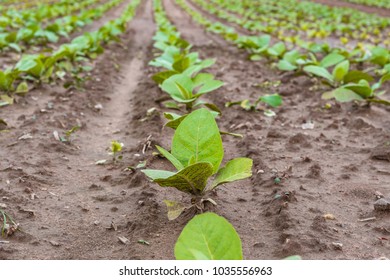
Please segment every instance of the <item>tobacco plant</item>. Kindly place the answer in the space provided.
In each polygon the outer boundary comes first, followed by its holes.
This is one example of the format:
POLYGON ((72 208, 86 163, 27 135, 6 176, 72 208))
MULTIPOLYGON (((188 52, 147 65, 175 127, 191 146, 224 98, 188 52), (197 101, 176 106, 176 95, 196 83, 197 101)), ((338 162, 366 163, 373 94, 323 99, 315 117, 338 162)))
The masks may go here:
POLYGON ((215 203, 208 195, 220 185, 249 177, 251 176, 252 160, 248 158, 236 158, 228 161, 224 167, 220 167, 224 154, 221 136, 217 125, 213 115, 207 109, 201 108, 191 113, 178 125, 173 138, 170 152, 161 147, 156 146, 160 153, 169 160, 176 169, 176 171, 156 170, 147 169, 142 171, 154 182, 158 183, 161 187, 171 187, 188 194, 192 197, 192 203, 188 206, 180 202, 170 201, 165 201, 168 208, 168 219, 176 219, 185 209, 196 207, 198 210, 203 211, 205 202, 215 203))
POLYGON ((379 81, 373 84, 370 84, 374 79, 363 78, 357 81, 353 81, 331 91, 325 92, 322 96, 323 99, 331 99, 333 98, 340 102, 361 101, 365 101, 368 103, 376 103, 385 105, 390 106, 390 101, 379 98, 387 92, 384 90, 380 90, 381 86, 386 82, 390 80, 390 72, 382 77, 379 81))

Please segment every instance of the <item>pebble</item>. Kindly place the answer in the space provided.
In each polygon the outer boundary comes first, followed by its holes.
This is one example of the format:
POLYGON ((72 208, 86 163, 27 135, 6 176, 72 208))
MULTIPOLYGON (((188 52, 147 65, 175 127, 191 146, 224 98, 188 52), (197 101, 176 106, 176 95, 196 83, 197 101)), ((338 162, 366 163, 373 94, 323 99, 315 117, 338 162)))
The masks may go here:
POLYGON ((384 211, 389 210, 390 212, 390 201, 389 199, 381 198, 376 201, 375 201, 374 205, 374 209, 378 211, 384 211))
POLYGON ((118 236, 118 239, 121 243, 126 244, 130 241, 125 237, 121 236, 118 236))
POLYGON ((338 250, 342 250, 343 244, 339 242, 332 242, 332 244, 334 247, 334 248, 338 250))

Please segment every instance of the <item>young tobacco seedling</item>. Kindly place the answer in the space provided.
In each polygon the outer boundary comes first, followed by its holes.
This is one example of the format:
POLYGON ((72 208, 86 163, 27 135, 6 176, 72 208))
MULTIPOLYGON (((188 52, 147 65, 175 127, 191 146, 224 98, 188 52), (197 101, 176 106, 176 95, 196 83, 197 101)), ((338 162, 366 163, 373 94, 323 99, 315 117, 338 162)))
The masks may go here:
POLYGON ((259 109, 263 111, 266 116, 274 116, 275 114, 273 111, 268 109, 264 107, 260 107, 259 104, 262 103, 269 105, 269 106, 274 108, 278 107, 282 105, 282 97, 278 94, 268 94, 260 97, 252 104, 248 99, 242 100, 241 101, 227 102, 224 107, 230 107, 235 105, 239 105, 244 109, 247 111, 253 111, 259 109))
POLYGON ((118 156, 117 155, 118 153, 122 151, 123 145, 124 147, 123 143, 121 143, 117 141, 111 141, 110 152, 109 154, 113 156, 113 161, 115 162, 122 159, 122 155, 118 156))
POLYGON ((390 106, 390 101, 378 98, 386 92, 385 90, 379 91, 379 90, 384 83, 390 80, 390 73, 385 75, 377 82, 372 85, 368 82, 373 80, 373 78, 367 74, 371 79, 365 79, 362 75, 362 78, 358 81, 353 81, 331 91, 326 92, 322 95, 322 99, 330 99, 334 98, 336 101, 340 102, 361 101, 365 101, 369 103, 377 103, 385 105, 390 106))
POLYGON ((6 237, 13 234, 13 233, 19 229, 19 225, 3 210, 0 207, 0 220, 2 220, 1 227, 1 235, 2 237, 6 237), (8 222, 9 219, 9 224, 8 222))
POLYGON ((177 260, 243 260, 241 239, 232 225, 224 218, 214 213, 209 212, 198 215, 191 219, 182 231, 175 245, 174 253, 177 260))
POLYGON ((71 141, 72 136, 76 131, 80 129, 80 126, 75 126, 73 127, 69 130, 65 132, 65 139, 61 139, 62 142, 66 142, 70 143, 71 141))
POLYGON ((162 147, 156 146, 160 153, 170 161, 177 170, 176 172, 161 170, 152 170, 150 169, 142 170, 152 181, 157 183, 163 187, 173 187, 192 196, 192 204, 187 206, 179 202, 171 201, 165 201, 168 208, 168 217, 171 221, 176 218, 186 209, 194 207, 203 212, 205 202, 215 203, 212 199, 208 198, 208 194, 220 185, 249 177, 252 175, 252 160, 248 158, 236 158, 229 161, 224 167, 220 168, 224 153, 221 136, 217 124, 213 115, 207 109, 201 108, 191 113, 185 117, 178 126, 173 137, 170 153, 162 147), (215 175, 213 180, 208 184, 209 179, 215 175))
POLYGON ((209 73, 200 73, 193 77, 189 76, 185 74, 177 74, 170 77, 163 82, 161 86, 162 90, 169 94, 176 102, 182 103, 186 105, 187 111, 191 112, 194 107, 204 104, 203 102, 199 102, 199 97, 205 94, 215 90, 221 87, 224 83, 218 80, 215 80, 213 75, 209 73))

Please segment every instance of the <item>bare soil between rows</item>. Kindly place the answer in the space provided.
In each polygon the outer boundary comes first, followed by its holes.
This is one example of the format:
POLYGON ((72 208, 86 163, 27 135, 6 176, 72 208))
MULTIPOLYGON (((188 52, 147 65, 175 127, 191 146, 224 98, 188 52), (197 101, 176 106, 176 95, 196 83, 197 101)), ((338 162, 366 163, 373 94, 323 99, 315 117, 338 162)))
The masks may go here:
MULTIPOLYGON (((152 39, 155 29, 153 21, 151 0, 147 0, 141 5, 121 44, 112 44, 96 62, 91 78, 85 85, 83 90, 66 90, 56 86, 47 86, 19 99, 16 105, 0 109, 0 118, 7 120, 9 132, 0 133, 0 202, 20 226, 20 230, 0 242, 0 259, 174 259, 173 249, 176 239, 192 215, 184 215, 174 221, 167 221, 164 199, 188 201, 188 197, 170 188, 162 188, 148 181, 139 170, 132 171, 127 168, 146 160, 148 167, 170 168, 164 159, 153 157, 154 145, 168 147, 173 131, 163 127, 165 107, 154 101, 164 95, 150 78, 157 70, 147 64, 153 57, 152 39), (96 160, 110 159, 107 149, 113 139, 124 143, 123 160, 115 164, 95 165, 96 160), (71 144, 64 144, 54 138, 53 131, 61 133, 80 123, 82 128, 74 134, 71 144), (148 117, 146 111, 156 107, 155 113, 148 117), (129 240, 125 245, 117 237, 124 237, 129 240), (25 140, 19 140, 22 135, 29 135, 25 140)), ((254 159, 253 178, 222 187, 216 191, 213 198, 218 204, 213 211, 227 218, 234 226, 241 237, 245 259, 278 259, 299 253, 304 259, 376 259, 390 256, 390 211, 374 211, 373 205, 379 192, 390 198, 390 144, 390 110, 380 106, 365 107, 352 104, 332 104, 331 109, 324 109, 325 102, 320 99, 322 91, 310 78, 281 75, 265 62, 249 62, 246 54, 213 35, 206 33, 175 5, 173 0, 164 0, 170 18, 185 38, 191 42, 202 58, 216 58, 217 62, 209 71, 227 84, 207 97, 222 109, 222 116, 217 120, 221 130, 243 134, 243 139, 223 136, 226 160, 242 155, 254 159), (283 94, 284 103, 273 118, 265 117, 261 111, 249 112, 237 107, 225 108, 225 102, 249 98, 255 101, 260 95, 275 92, 283 94), (314 129, 303 129, 301 124, 314 123, 314 129), (376 219, 364 222, 360 220, 372 217, 376 219), (275 177, 281 178, 281 183, 275 183, 275 177)))

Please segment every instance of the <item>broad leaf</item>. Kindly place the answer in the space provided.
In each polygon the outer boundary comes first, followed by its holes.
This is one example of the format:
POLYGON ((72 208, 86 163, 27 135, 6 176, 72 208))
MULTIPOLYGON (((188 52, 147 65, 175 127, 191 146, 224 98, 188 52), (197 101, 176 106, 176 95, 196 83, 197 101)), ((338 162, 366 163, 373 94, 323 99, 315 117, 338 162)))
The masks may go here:
POLYGON ((338 88, 333 91, 333 95, 336 100, 340 102, 349 102, 355 100, 363 100, 363 98, 359 95, 353 91, 345 88, 338 88))
MULTIPOLYGON (((206 186, 208 178, 213 174, 213 167, 210 163, 206 162, 198 162, 188 166, 176 173, 171 176, 164 178, 157 178, 152 180, 157 183, 163 187, 172 187, 184 192, 189 193, 193 195, 200 195, 204 190, 206 186)), ((144 173, 149 176, 145 171, 144 173)))
POLYGON ((252 159, 246 158, 236 158, 231 160, 222 168, 218 171, 214 180, 210 188, 213 189, 218 186, 218 185, 235 181, 250 177, 252 174, 252 165, 253 163, 252 159))
POLYGON ((352 83, 357 83, 361 80, 365 80, 369 82, 375 81, 374 80, 374 78, 370 75, 364 72, 356 70, 351 70, 353 71, 350 71, 345 75, 343 80, 345 84, 352 83))
POLYGON ((223 158, 223 149, 222 142, 218 127, 214 117, 207 109, 201 108, 188 115, 178 126, 173 138, 171 151, 172 155, 176 158, 186 167, 192 157, 197 162, 210 162, 213 166, 214 173, 218 170, 220 164, 223 158))
POLYGON ((161 84, 167 79, 172 76, 176 74, 178 74, 178 72, 170 70, 166 71, 163 71, 156 74, 152 76, 152 78, 156 83, 161 84))
POLYGON ((349 70, 350 65, 348 60, 345 60, 337 65, 334 69, 332 74, 335 81, 338 82, 342 81, 348 72, 349 70))
POLYGON ((259 100, 273 107, 277 107, 282 105, 282 97, 278 94, 272 94, 270 95, 265 95, 260 97, 259 100))
POLYGON ((298 67, 290 63, 289 61, 285 60, 281 60, 279 61, 277 66, 279 70, 284 71, 292 71, 297 69, 298 67))
POLYGON ((383 76, 382 77, 380 80, 380 83, 381 85, 388 81, 390 81, 390 73, 388 73, 383 76))
POLYGON ((172 66, 174 70, 180 73, 186 70, 191 64, 190 58, 186 57, 184 57, 175 62, 172 66))
POLYGON ((25 82, 20 83, 17 87, 15 93, 18 94, 24 94, 28 92, 29 90, 27 82, 23 81, 25 82))
POLYGON ((330 53, 332 54, 329 54, 322 59, 319 66, 326 68, 333 66, 345 60, 345 57, 339 54, 335 53, 330 53))
POLYGON ((268 49, 267 51, 269 55, 280 57, 281 56, 285 53, 286 49, 286 47, 284 43, 282 42, 278 42, 280 43, 277 43, 268 49))
POLYGON ((208 81, 207 81, 202 85, 198 91, 197 90, 196 96, 202 95, 209 92, 213 91, 219 88, 225 84, 221 81, 217 80, 210 80, 208 81))
POLYGON ((370 86, 367 81, 363 80, 362 80, 357 84, 348 84, 344 86, 342 86, 346 89, 350 90, 363 97, 363 98, 367 98, 371 96, 372 94, 372 90, 370 86))
POLYGON ((224 218, 214 213, 206 213, 196 216, 185 226, 178 239, 175 245, 175 258, 178 260, 242 260, 242 247, 240 238, 233 226, 224 218))
POLYGON ((26 72, 34 68, 37 64, 37 63, 33 58, 27 57, 21 60, 16 64, 15 69, 22 72, 26 72))
POLYGON ((371 62, 379 65, 383 67, 385 65, 389 62, 390 56, 389 52, 387 49, 380 47, 376 47, 371 50, 372 53, 371 62))
POLYGON ((313 75, 327 79, 329 82, 333 82, 333 77, 328 71, 328 70, 322 67, 316 66, 314 66, 310 65, 312 66, 307 66, 303 69, 305 72, 313 74, 313 75))
POLYGON ((190 102, 194 100, 194 98, 192 98, 192 91, 194 86, 192 80, 188 76, 181 74, 176 74, 167 79, 162 83, 161 88, 166 92, 175 100, 179 102, 190 102))

